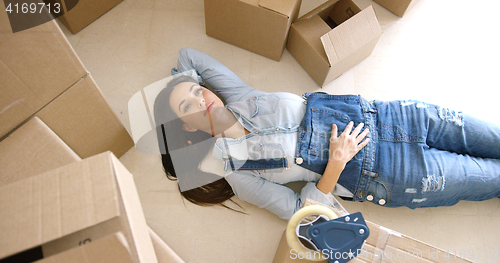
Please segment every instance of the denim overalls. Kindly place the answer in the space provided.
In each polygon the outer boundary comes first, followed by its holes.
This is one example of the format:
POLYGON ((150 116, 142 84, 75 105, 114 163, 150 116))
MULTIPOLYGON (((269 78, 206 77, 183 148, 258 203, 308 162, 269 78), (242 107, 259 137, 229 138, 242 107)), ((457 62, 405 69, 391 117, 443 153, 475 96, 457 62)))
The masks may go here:
POLYGON ((410 208, 453 205, 462 200, 484 200, 500 196, 500 127, 449 109, 417 101, 369 102, 359 96, 348 95, 340 96, 320 93, 306 94, 307 109, 299 130, 297 149, 295 158, 301 166, 319 173, 324 172, 328 159, 329 140, 333 122, 339 127, 340 134, 351 120, 356 124, 363 122, 370 131, 368 137, 370 141, 346 166, 338 182, 354 194, 353 201, 370 201, 383 206, 406 206, 410 208))

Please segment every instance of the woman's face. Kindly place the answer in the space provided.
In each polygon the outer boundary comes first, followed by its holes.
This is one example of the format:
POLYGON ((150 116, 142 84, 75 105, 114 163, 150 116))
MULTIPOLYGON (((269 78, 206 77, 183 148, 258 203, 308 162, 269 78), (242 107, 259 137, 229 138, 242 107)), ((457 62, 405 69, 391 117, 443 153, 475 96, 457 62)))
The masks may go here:
POLYGON ((170 96, 170 105, 172 109, 181 120, 185 123, 184 128, 185 130, 190 131, 200 130, 209 131, 213 128, 213 124, 217 121, 217 112, 224 108, 223 102, 211 91, 195 83, 189 82, 182 82, 175 86, 170 96))

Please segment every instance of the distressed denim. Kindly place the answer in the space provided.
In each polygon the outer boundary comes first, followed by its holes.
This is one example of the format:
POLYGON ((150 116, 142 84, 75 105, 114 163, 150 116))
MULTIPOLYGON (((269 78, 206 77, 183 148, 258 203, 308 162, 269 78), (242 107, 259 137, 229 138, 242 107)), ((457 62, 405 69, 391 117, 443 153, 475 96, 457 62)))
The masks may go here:
POLYGON ((500 197, 500 127, 456 111, 419 101, 377 101, 369 102, 358 96, 338 96, 323 94, 307 94, 308 106, 299 131, 299 143, 297 147, 296 157, 304 160, 302 166, 320 173, 324 171, 327 161, 329 139, 332 123, 339 125, 339 134, 351 120, 356 124, 363 122, 369 130, 370 143, 349 162, 340 177, 338 182, 354 193, 354 201, 370 201, 380 205, 392 207, 405 206, 410 208, 444 206, 454 205, 461 200, 477 201, 500 197))

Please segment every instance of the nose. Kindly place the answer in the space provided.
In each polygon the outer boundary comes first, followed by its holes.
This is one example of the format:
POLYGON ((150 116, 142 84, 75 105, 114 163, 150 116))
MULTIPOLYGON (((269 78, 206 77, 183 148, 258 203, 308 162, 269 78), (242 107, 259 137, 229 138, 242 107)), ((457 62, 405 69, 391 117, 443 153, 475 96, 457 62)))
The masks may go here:
POLYGON ((205 101, 203 97, 201 97, 200 99, 199 97, 198 104, 200 108, 204 108, 205 106, 205 101))

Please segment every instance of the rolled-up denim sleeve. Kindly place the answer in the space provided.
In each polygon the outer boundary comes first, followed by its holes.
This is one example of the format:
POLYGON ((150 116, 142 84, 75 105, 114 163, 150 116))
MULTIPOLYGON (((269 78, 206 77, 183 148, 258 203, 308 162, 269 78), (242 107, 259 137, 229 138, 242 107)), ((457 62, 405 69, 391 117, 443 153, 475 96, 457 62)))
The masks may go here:
POLYGON ((272 212, 282 219, 289 220, 293 214, 301 208, 304 201, 308 198, 329 206, 333 205, 327 196, 317 189, 315 183, 311 182, 307 183, 303 188, 300 193, 296 193, 286 186, 272 182, 255 175, 256 171, 238 171, 230 174, 225 177, 231 186, 236 196, 242 200, 253 204, 261 208, 264 208, 272 212))

